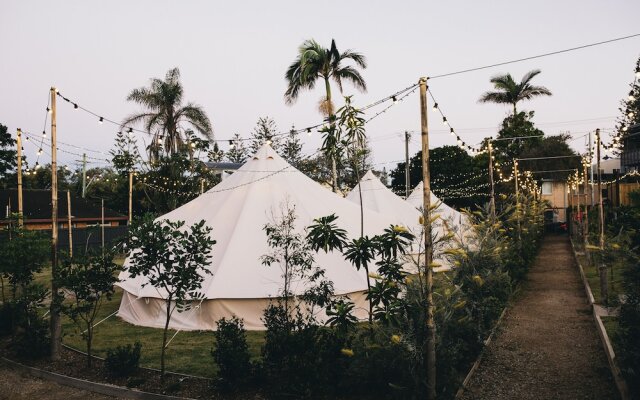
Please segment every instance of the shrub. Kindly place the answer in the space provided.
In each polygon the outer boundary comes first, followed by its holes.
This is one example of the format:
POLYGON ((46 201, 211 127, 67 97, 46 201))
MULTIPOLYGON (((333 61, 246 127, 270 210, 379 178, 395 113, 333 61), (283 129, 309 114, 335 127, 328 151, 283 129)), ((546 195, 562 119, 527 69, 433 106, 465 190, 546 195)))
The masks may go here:
POLYGON ((107 350, 107 355, 105 360, 105 364, 109 374, 115 377, 124 377, 129 376, 136 372, 139 366, 139 362, 141 354, 141 350, 142 346, 140 342, 136 341, 133 345, 129 344, 122 346, 117 346, 116 348, 107 350))
POLYGON ((243 321, 234 316, 231 320, 223 318, 217 321, 217 330, 215 333, 215 347, 211 353, 215 361, 219 368, 218 376, 220 379, 223 387, 230 387, 237 384, 247 382, 251 373, 251 367, 250 358, 243 321))
POLYGON ((14 342, 14 348, 21 357, 32 359, 38 359, 46 357, 50 355, 50 334, 48 321, 44 320, 35 312, 30 312, 25 326, 16 336, 14 342))
POLYGON ((15 307, 13 302, 7 302, 0 305, 0 336, 5 336, 9 335, 13 332, 14 328, 14 323, 15 307))

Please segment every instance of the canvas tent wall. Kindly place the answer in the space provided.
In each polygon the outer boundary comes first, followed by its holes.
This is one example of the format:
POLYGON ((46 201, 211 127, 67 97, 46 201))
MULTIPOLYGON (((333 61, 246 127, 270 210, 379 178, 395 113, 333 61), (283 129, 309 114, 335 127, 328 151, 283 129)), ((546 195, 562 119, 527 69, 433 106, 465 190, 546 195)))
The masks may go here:
MULTIPOLYGON (((362 204, 368 209, 379 212, 392 218, 396 224, 404 225, 418 238, 412 247, 412 252, 416 255, 415 260, 419 259, 416 254, 423 251, 422 241, 419 239, 423 228, 419 221, 422 207, 422 186, 417 187, 412 194, 416 203, 419 195, 419 207, 405 200, 395 194, 388 188, 374 175, 372 171, 368 171, 361 179, 359 183, 349 192, 346 198, 359 205, 362 196, 362 204)), ((453 231, 458 233, 462 228, 457 224, 460 220, 458 212, 452 209, 438 199, 432 192, 430 199, 432 204, 437 206, 433 212, 440 217, 431 225, 436 237, 441 238, 453 231)), ((436 262, 442 266, 436 270, 448 270, 450 266, 448 261, 443 257, 437 257, 436 262)), ((434 252, 439 253, 450 244, 443 243, 434 252)), ((406 268, 410 268, 409 263, 406 268)))
MULTIPOLYGON (((193 302, 191 310, 173 314, 171 325, 173 329, 194 330, 213 330, 218 319, 235 315, 244 319, 247 329, 265 329, 261 320, 263 310, 271 299, 278 296, 282 283, 280 268, 263 266, 260 258, 271 251, 267 244, 263 227, 281 213, 286 204, 295 207, 298 231, 311 224, 315 218, 332 214, 338 215, 337 224, 347 231, 350 238, 360 236, 360 207, 329 191, 288 164, 269 145, 264 145, 253 157, 227 179, 195 199, 160 218, 185 221, 187 225, 203 220, 213 228, 212 236, 218 243, 213 247, 211 264, 207 266, 213 275, 206 275, 202 289, 205 299, 201 302, 193 302)), ((151 285, 143 286, 146 280, 142 277, 132 278, 123 271, 119 285, 124 291, 118 315, 128 322, 151 327, 163 327, 165 315, 163 298, 151 285)), ((327 278, 333 281, 336 295, 349 295, 356 305, 358 318, 366 318, 367 308, 363 292, 367 288, 364 270, 358 271, 336 253, 321 253, 316 254, 316 262, 325 269, 327 278)), ((364 216, 364 231, 366 235, 375 235, 394 223, 394 219, 367 209, 364 216)), ((294 292, 300 294, 304 287, 293 287, 294 292)), ((323 319, 324 315, 319 313, 318 318, 323 319)))

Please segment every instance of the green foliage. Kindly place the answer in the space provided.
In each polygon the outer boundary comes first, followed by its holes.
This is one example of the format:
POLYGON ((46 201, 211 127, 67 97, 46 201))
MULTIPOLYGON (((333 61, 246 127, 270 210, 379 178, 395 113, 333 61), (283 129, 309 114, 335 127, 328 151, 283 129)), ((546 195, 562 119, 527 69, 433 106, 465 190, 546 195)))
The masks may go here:
POLYGON ((190 302, 202 298, 202 294, 198 292, 204 280, 204 274, 211 274, 210 270, 206 267, 209 263, 212 249, 216 241, 211 238, 211 228, 205 225, 203 220, 185 228, 184 221, 175 221, 166 220, 154 221, 150 217, 146 217, 133 225, 128 234, 127 245, 130 250, 130 263, 125 269, 132 279, 141 275, 145 280, 141 287, 151 285, 163 294, 166 310, 166 317, 163 338, 161 358, 161 373, 163 377, 165 370, 164 359, 168 328, 172 314, 177 308, 179 313, 190 308, 190 302))
MULTIPOLYGON (((429 160, 431 184, 431 188, 438 197, 447 201, 447 204, 460 208, 471 208, 486 201, 487 197, 480 195, 469 196, 466 192, 465 188, 473 187, 473 192, 489 193, 488 184, 488 160, 486 154, 471 157, 466 151, 456 146, 443 146, 430 150, 429 160)), ((405 196, 405 162, 400 162, 390 173, 392 190, 401 196, 405 196)), ((409 191, 422 181, 422 152, 418 151, 409 161, 410 186, 409 191)))
POLYGON ((247 383, 250 378, 252 370, 244 326, 243 321, 235 316, 229 320, 223 318, 217 321, 217 329, 215 332, 215 346, 211 353, 219 369, 218 374, 222 387, 230 389, 247 383))
POLYGON ((9 185, 9 179, 11 176, 11 172, 17 167, 17 152, 15 148, 16 141, 8 131, 7 127, 0 123, 0 185, 5 186, 9 185))
POLYGON ((260 117, 257 122, 251 134, 249 147, 249 151, 251 154, 255 154, 263 144, 269 141, 272 148, 278 152, 281 152, 281 140, 280 136, 273 136, 278 134, 278 129, 274 120, 267 116, 265 117, 260 117))
POLYGON ((82 335, 86 342, 88 367, 92 365, 92 342, 94 330, 94 322, 99 311, 104 302, 110 300, 115 290, 114 285, 118 280, 115 275, 121 267, 113 262, 113 255, 110 251, 103 255, 97 254, 81 255, 74 258, 65 258, 59 268, 57 280, 58 287, 67 290, 71 295, 70 301, 62 304, 62 310, 76 325, 82 331, 82 335))
MULTIPOLYGON (((535 112, 531 111, 529 112, 520 112, 508 116, 502 121, 500 130, 499 130, 497 139, 502 139, 518 137, 541 136, 545 133, 536 127, 532 121, 535 112)), ((515 158, 522 158, 522 154, 526 148, 536 148, 542 141, 541 137, 516 140, 501 140, 493 142, 493 147, 496 160, 503 162, 510 162, 515 158)))
POLYGON ((296 168, 300 169, 302 161, 302 145, 298 131, 297 133, 293 127, 288 135, 284 138, 284 142, 281 146, 280 154, 287 162, 296 168))
POLYGON ((105 365, 110 375, 116 377, 127 377, 133 375, 138 370, 142 346, 140 342, 136 341, 133 345, 129 344, 125 345, 120 345, 112 349, 108 349, 105 361, 105 365))
POLYGON ((236 133, 231 137, 232 145, 226 153, 226 158, 229 162, 236 163, 244 163, 249 155, 249 151, 246 147, 244 142, 238 133, 236 133))
POLYGON ((115 170, 122 176, 126 176, 131 171, 136 171, 136 166, 141 160, 140 153, 139 155, 136 139, 129 134, 119 131, 116 136, 114 149, 109 152, 112 157, 112 164, 115 170))

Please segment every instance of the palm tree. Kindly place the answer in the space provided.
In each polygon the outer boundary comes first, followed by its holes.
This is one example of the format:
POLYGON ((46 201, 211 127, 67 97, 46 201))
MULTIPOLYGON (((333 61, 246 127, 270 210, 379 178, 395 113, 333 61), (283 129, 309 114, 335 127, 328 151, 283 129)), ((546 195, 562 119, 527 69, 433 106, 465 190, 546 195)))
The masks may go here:
POLYGON ((122 122, 122 126, 142 122, 146 131, 153 132, 153 141, 149 148, 151 153, 157 153, 162 147, 167 154, 177 153, 188 138, 188 132, 182 127, 185 123, 192 126, 198 132, 208 138, 213 138, 211 122, 202 108, 194 103, 188 103, 182 106, 183 92, 183 87, 179 80, 180 74, 178 67, 167 72, 164 80, 153 78, 149 87, 144 87, 133 89, 128 96, 126 100, 133 101, 143 106, 148 110, 141 113, 132 114, 122 122))
MULTIPOLYGON (((310 39, 303 42, 298 51, 298 56, 288 68, 285 75, 288 85, 285 95, 285 102, 290 105, 296 101, 301 90, 304 89, 313 90, 318 80, 322 79, 325 84, 325 96, 320 103, 320 111, 328 117, 333 127, 334 115, 334 107, 332 101, 330 80, 334 80, 342 94, 343 88, 343 81, 348 81, 361 91, 366 91, 366 83, 356 67, 366 68, 366 59, 362 54, 349 50, 339 52, 333 39, 330 48, 324 48, 314 40, 310 39), (353 61, 355 65, 344 65, 347 60, 353 61)), ((335 155, 332 155, 332 181, 333 191, 337 193, 337 176, 335 155)))
POLYGON ((544 86, 535 86, 530 83, 533 78, 542 72, 536 69, 525 74, 520 82, 516 83, 510 74, 497 75, 490 79, 497 91, 489 91, 484 93, 478 101, 484 103, 489 102, 501 104, 511 104, 513 107, 513 115, 517 114, 516 104, 523 100, 529 100, 537 96, 545 95, 549 96, 553 94, 544 86))

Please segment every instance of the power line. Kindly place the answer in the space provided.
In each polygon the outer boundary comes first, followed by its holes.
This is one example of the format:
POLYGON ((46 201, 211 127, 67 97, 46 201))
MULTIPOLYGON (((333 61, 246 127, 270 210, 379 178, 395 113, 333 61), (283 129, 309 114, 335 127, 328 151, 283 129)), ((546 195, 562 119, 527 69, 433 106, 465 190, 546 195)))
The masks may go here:
POLYGON ((541 54, 513 60, 472 68, 437 75, 429 77, 428 79, 434 79, 456 75, 501 66, 520 62, 569 52, 587 48, 615 42, 624 40, 640 36, 640 33, 630 35, 593 43, 551 52, 541 54))

